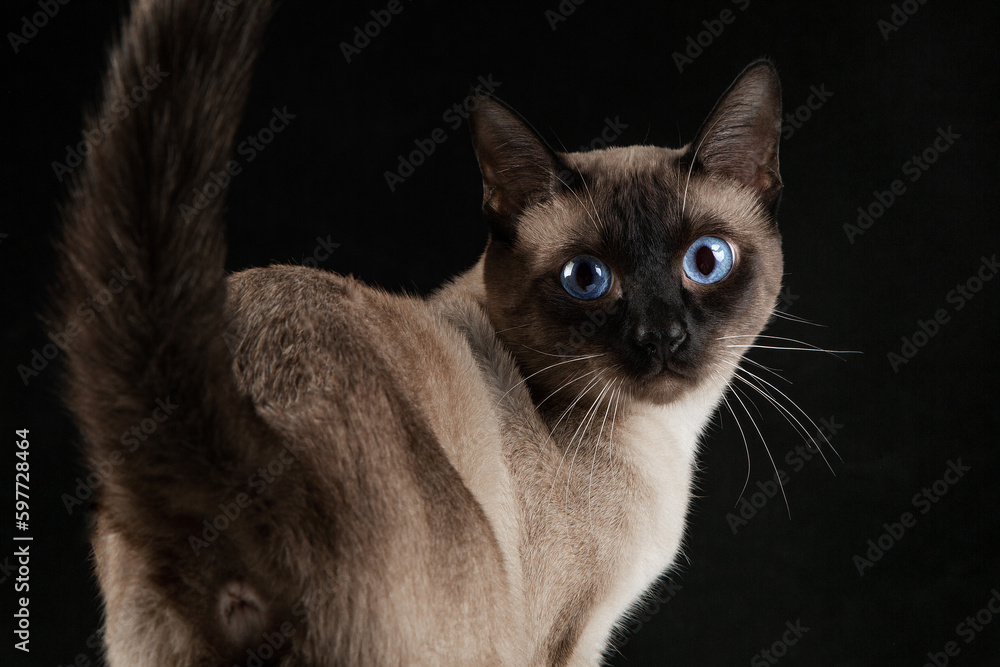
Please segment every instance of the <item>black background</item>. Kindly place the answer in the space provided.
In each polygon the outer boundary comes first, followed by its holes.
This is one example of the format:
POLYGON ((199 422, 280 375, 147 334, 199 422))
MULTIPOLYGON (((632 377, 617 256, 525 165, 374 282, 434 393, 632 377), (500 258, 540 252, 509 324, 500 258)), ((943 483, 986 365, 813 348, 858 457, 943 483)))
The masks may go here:
MULTIPOLYGON (((759 652, 772 646, 788 665, 923 665, 953 640, 960 651, 947 664, 985 666, 1000 656, 1000 619, 994 618, 969 642, 956 626, 983 609, 1000 582, 997 534, 997 311, 1000 282, 994 275, 960 310, 947 296, 1000 250, 996 218, 996 20, 986 3, 902 2, 913 14, 885 38, 878 23, 894 14, 891 3, 648 2, 640 5, 588 0, 552 27, 547 10, 558 12, 559 3, 411 2, 348 63, 339 46, 387 3, 282 3, 271 23, 240 138, 264 128, 276 107, 296 116, 235 179, 228 201, 230 269, 312 259, 320 237, 340 245, 320 266, 380 285, 424 293, 474 263, 487 238, 479 212, 481 186, 465 125, 454 130, 442 117, 483 76, 500 83, 495 93, 524 113, 554 145, 575 149, 599 137, 608 119, 626 125, 615 142, 676 146, 690 139, 720 93, 747 63, 761 55, 773 58, 782 77, 786 112, 808 103, 812 87, 833 93, 783 141, 780 160, 786 190, 779 216, 786 258, 785 312, 826 326, 777 321, 769 333, 853 354, 758 350, 753 359, 780 368, 791 385, 768 376, 815 419, 834 423, 832 472, 817 457, 796 472, 784 457, 802 442, 778 411, 759 396, 750 410, 786 478, 789 512, 778 494, 744 524, 731 525, 747 473, 747 453, 732 415, 720 414, 704 443, 698 489, 689 527, 686 557, 637 633, 634 622, 612 664, 728 665, 768 663, 759 652), (437 127, 448 137, 393 193, 383 175, 437 127), (861 576, 855 559, 909 510, 917 521, 861 576), (899 178, 906 189, 864 233, 850 240, 844 228, 899 178), (887 359, 941 308, 949 318, 910 360, 894 369, 887 359), (912 500, 958 460, 970 469, 923 515, 912 500), (736 17, 680 72, 674 58, 726 8, 736 17), (958 137, 915 182, 903 166, 949 128, 958 137), (792 646, 781 646, 787 623, 809 629, 792 646)), ((61 499, 82 475, 71 423, 53 396, 59 377, 53 362, 25 386, 16 370, 47 342, 37 313, 53 266, 57 200, 65 191, 51 167, 78 141, 83 105, 94 102, 108 44, 124 3, 74 0, 16 52, 4 42, 2 272, 2 475, 0 582, 3 594, 2 654, 10 655, 15 576, 12 564, 14 429, 31 429, 31 661, 18 654, 15 665, 97 664, 93 635, 100 623, 83 511, 68 514, 61 499)), ((750 445, 749 498, 775 476, 761 439, 736 403, 750 445)), ((5 36, 38 10, 36 2, 6 2, 1 26, 5 36)))

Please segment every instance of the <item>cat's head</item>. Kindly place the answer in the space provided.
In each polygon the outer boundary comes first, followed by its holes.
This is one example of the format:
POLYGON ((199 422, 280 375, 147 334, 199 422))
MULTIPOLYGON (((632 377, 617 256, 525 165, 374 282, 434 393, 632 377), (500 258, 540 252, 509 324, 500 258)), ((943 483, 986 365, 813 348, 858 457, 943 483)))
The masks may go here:
POLYGON ((778 166, 781 109, 779 80, 772 64, 759 60, 748 67, 724 94, 691 144, 679 149, 637 146, 573 153, 556 153, 515 113, 493 98, 483 98, 470 120, 474 145, 484 181, 484 211, 492 232, 485 258, 487 309, 495 327, 521 365, 535 400, 563 403, 583 393, 596 397, 613 382, 635 397, 659 403, 670 403, 705 382, 724 386, 739 356, 768 321, 781 285, 782 256, 775 214, 782 186, 778 166))

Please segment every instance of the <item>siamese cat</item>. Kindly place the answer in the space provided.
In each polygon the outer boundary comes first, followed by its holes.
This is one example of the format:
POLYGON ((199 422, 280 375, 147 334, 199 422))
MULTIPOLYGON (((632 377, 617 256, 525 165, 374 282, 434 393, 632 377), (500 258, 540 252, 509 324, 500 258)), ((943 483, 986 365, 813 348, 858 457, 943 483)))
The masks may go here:
POLYGON ((127 95, 151 66, 171 73, 90 152, 66 202, 55 322, 77 329, 67 343, 65 393, 92 467, 115 461, 94 505, 93 545, 104 605, 106 658, 111 667, 251 665, 598 665, 618 625, 680 553, 700 435, 734 377, 735 367, 772 315, 784 268, 775 212, 779 201, 780 86, 768 61, 752 63, 721 98, 690 145, 678 149, 638 146, 582 152, 554 152, 515 112, 485 96, 469 120, 483 183, 483 210, 491 238, 478 263, 428 298, 392 294, 322 270, 283 265, 224 274, 223 196, 192 197, 226 169, 270 5, 266 0, 228 3, 222 16, 213 3, 193 0, 139 0, 126 21, 104 82, 105 107, 127 95), (103 288, 114 270, 129 275, 129 283, 91 322, 75 324, 76 306, 103 288))

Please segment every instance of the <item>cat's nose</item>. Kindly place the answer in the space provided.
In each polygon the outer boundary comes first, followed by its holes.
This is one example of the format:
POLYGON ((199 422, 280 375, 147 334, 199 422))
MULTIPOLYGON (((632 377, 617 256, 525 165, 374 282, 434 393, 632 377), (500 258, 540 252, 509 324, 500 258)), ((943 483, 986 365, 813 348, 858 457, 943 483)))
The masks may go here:
POLYGON ((640 346, 652 357, 664 362, 668 360, 686 340, 688 335, 686 329, 683 324, 677 321, 672 321, 665 329, 648 331, 640 334, 639 341, 640 346))

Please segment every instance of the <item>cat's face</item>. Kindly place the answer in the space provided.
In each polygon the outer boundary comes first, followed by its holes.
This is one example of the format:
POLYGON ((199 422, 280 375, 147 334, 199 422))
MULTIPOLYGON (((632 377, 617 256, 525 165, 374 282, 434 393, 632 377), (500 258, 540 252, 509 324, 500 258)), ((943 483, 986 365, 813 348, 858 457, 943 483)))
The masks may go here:
POLYGON ((618 386, 634 397, 668 404, 703 383, 725 384, 742 352, 769 319, 781 284, 782 260, 779 235, 773 216, 781 186, 777 168, 777 145, 780 128, 780 95, 774 69, 765 62, 749 67, 718 104, 692 145, 676 150, 642 146, 555 155, 509 111, 497 103, 487 103, 473 121, 473 134, 485 182, 484 207, 493 232, 484 267, 489 317, 522 366, 535 400, 563 404, 584 393, 594 399, 618 386))

